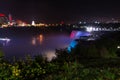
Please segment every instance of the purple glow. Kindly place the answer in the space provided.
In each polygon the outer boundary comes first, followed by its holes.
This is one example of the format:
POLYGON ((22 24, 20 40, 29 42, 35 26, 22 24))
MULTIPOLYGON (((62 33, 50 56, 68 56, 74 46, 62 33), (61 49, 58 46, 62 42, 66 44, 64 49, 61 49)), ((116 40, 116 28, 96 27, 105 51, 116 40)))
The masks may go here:
POLYGON ((82 36, 90 36, 91 34, 91 33, 83 31, 72 31, 70 37, 72 39, 78 39, 82 36))

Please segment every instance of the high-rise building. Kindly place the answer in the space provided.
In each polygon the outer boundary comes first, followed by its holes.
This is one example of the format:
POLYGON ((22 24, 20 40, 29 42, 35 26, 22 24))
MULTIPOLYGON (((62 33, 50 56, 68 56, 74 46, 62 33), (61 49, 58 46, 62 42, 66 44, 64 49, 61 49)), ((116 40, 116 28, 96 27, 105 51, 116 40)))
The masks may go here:
POLYGON ((0 26, 5 25, 9 24, 8 23, 8 19, 5 15, 0 13, 0 26))
POLYGON ((13 15, 9 14, 9 22, 12 22, 12 16, 13 15))

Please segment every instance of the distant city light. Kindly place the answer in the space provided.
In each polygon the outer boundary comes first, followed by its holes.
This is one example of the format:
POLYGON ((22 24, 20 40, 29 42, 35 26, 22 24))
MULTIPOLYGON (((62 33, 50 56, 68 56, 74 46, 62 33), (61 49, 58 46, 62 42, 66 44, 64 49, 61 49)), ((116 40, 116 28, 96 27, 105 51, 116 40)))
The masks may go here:
POLYGON ((93 27, 87 27, 86 30, 88 32, 92 32, 93 31, 93 27))
POLYGON ((101 22, 96 21, 93 23, 98 24, 101 22))
POLYGON ((100 30, 98 29, 100 28, 96 28, 96 31, 100 30))
POLYGON ((81 20, 79 23, 80 24, 82 24, 81 20))
POLYGON ((24 24, 23 22, 21 26, 25 26, 25 22, 24 24))
POLYGON ((82 22, 85 24, 86 24, 86 22, 82 22))
POLYGON ((32 21, 32 26, 35 26, 35 21, 32 21))
POLYGON ((0 13, 0 16, 5 16, 5 15, 0 13))

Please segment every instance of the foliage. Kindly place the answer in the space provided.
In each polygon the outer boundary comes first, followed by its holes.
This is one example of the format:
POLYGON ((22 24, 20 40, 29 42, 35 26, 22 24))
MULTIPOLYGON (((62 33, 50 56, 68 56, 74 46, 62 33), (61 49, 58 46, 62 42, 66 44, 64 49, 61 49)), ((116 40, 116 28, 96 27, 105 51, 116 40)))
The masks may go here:
POLYGON ((117 52, 116 54, 117 50, 117 46, 119 45, 119 41, 118 41, 114 39, 105 38, 101 38, 101 39, 94 41, 84 41, 80 40, 79 39, 78 44, 73 50, 72 48, 71 54, 78 55, 76 56, 87 58, 116 58, 117 56, 117 52))
MULTIPOLYGON (((62 60, 53 61, 51 62, 47 62, 43 59, 41 58, 37 58, 40 56, 37 56, 34 60, 30 59, 30 58, 25 61, 17 61, 13 63, 3 62, 0 63, 0 80, 34 80, 68 80, 72 79, 73 80, 118 80, 120 75, 120 65, 119 58, 104 59, 100 58, 95 58, 77 59, 73 61, 73 59, 70 59, 70 61, 66 61, 66 59, 62 58, 62 60)), ((74 58, 71 56, 69 56, 69 58, 74 58)))
POLYGON ((0 48, 0 60, 3 58, 4 54, 2 50, 0 48))
MULTIPOLYGON (((16 61, 14 58, 14 60, 11 64, 10 62, 4 60, 0 61, 0 80, 72 80, 70 79, 75 80, 119 80, 120 78, 120 59, 116 54, 116 47, 118 43, 117 41, 111 40, 113 39, 108 40, 104 38, 95 42, 90 42, 87 44, 83 44, 82 46, 80 41, 76 48, 72 49, 72 51, 69 55, 66 50, 57 50, 56 52, 57 56, 58 57, 50 62, 48 62, 43 58, 40 55, 35 57, 34 59, 29 56, 26 57, 26 60, 23 61, 23 60, 16 61)), ((1 55, 1 51, 0 53, 1 55)))

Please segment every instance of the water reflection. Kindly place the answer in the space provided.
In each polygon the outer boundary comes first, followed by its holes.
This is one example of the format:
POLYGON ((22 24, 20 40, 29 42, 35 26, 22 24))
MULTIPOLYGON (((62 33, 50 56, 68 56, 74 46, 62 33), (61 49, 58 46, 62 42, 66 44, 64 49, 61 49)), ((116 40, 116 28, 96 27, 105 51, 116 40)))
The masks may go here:
POLYGON ((55 34, 43 33, 45 34, 33 35, 35 36, 31 35, 27 36, 27 37, 25 36, 12 38, 12 42, 11 40, 10 43, 8 46, 4 46, 2 47, 5 54, 5 56, 7 59, 11 59, 12 61, 13 56, 17 56, 15 57, 19 59, 19 58, 23 58, 22 59, 26 56, 24 55, 28 55, 32 56, 44 54, 43 56, 48 57, 50 58, 47 58, 49 62, 52 58, 54 58, 57 56, 53 53, 55 53, 55 49, 59 49, 68 47, 70 43, 72 40, 70 38, 69 34, 55 34))
POLYGON ((43 34, 40 34, 39 36, 32 38, 32 45, 36 45, 40 44, 40 46, 43 42, 43 34))
POLYGON ((32 38, 32 45, 36 45, 36 39, 34 38, 32 38))
POLYGON ((44 35, 40 34, 38 39, 40 43, 41 45, 43 41, 43 36, 44 35))
POLYGON ((12 40, 8 38, 0 38, 0 44, 1 46, 5 46, 9 44, 8 43, 12 40))

